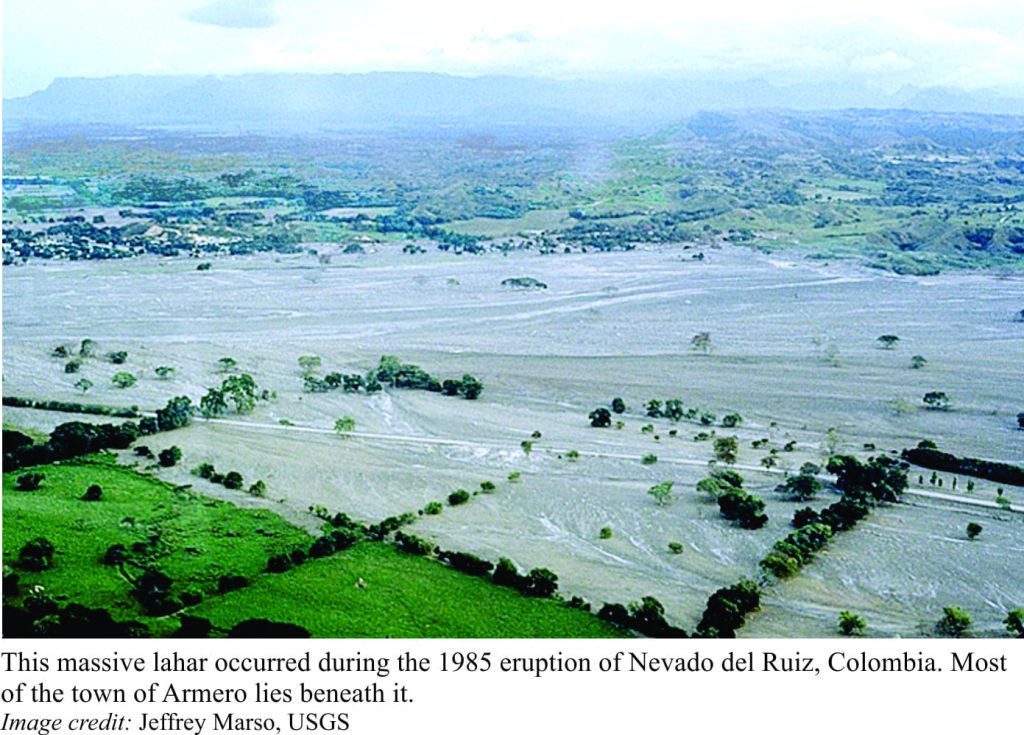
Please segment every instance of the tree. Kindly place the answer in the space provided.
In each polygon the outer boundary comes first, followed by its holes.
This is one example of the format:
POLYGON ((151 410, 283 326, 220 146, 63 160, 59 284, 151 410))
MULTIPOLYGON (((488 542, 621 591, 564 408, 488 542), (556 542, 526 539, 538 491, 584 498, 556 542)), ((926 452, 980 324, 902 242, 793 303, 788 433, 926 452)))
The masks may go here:
POLYGON ((81 378, 75 383, 75 387, 83 393, 86 393, 89 389, 93 387, 93 382, 86 378, 81 378))
POLYGON ((64 367, 65 374, 73 374, 79 372, 81 368, 82 362, 79 358, 75 358, 66 363, 64 367))
POLYGON ((124 389, 131 387, 137 382, 137 378, 129 372, 121 371, 112 376, 111 381, 117 388, 124 389))
POLYGON ((645 465, 651 465, 657 463, 658 459, 657 455, 651 453, 641 456, 641 463, 645 465))
POLYGON ((248 492, 252 497, 263 498, 266 494, 266 483, 262 480, 258 480, 248 488, 248 492))
POLYGON ((451 493, 448 497, 448 501, 449 505, 454 506, 460 505, 466 503, 470 499, 470 495, 465 489, 460 489, 451 493))
POLYGON ((1004 625, 1009 632, 1019 638, 1024 638, 1024 609, 1017 608, 1010 611, 1004 621, 1004 625))
POLYGON ((177 464, 182 459, 182 450, 177 446, 171 446, 159 452, 158 457, 159 464, 163 467, 171 467, 177 464))
POLYGON ((32 492, 38 489, 44 479, 44 475, 40 473, 25 473, 17 477, 15 484, 15 489, 24 492, 32 492))
POLYGON ((605 526, 600 529, 599 534, 599 539, 604 540, 611 539, 613 535, 612 527, 605 526))
POLYGON ((468 400, 476 400, 481 393, 484 387, 482 383, 473 376, 469 374, 465 374, 462 378, 461 385, 461 392, 464 398, 468 400))
POLYGON ((943 608, 943 616, 936 625, 936 630, 938 634, 944 637, 958 638, 963 636, 966 631, 971 627, 972 623, 971 617, 963 608, 956 606, 952 606, 943 608))
POLYGON ((678 555, 682 553, 684 549, 683 544, 679 542, 668 542, 668 548, 670 553, 678 555))
POLYGON ((79 350, 79 356, 83 358, 91 357, 95 356, 96 350, 96 344, 94 340, 87 338, 82 340, 79 350))
POLYGON ((937 410, 948 410, 950 404, 950 400, 947 394, 941 391, 930 391, 923 396, 923 402, 928 409, 937 410))
POLYGON ((645 406, 646 416, 654 418, 658 418, 662 417, 662 402, 657 399, 650 399, 645 406))
POLYGON ((223 415, 226 411, 228 406, 223 391, 216 388, 210 388, 206 394, 200 399, 199 410, 203 417, 208 419, 223 415))
POLYGON ((739 445, 737 436, 731 436, 729 437, 715 437, 713 444, 715 456, 718 460, 731 464, 736 463, 739 445))
POLYGON ((92 484, 87 489, 81 499, 84 501, 93 502, 100 501, 102 497, 102 489, 100 485, 96 484, 92 484))
POLYGON ((927 359, 921 355, 913 355, 910 360, 910 369, 921 369, 925 367, 927 363, 927 359))
POLYGON ((174 367, 166 366, 158 366, 153 370, 159 379, 163 380, 167 380, 174 376, 176 370, 174 367))
POLYGON ((691 338, 691 346, 693 350, 706 354, 710 353, 711 347, 711 337, 710 332, 704 331, 696 334, 691 338))
POLYGON ((228 357, 223 357, 218 359, 217 365, 218 367, 218 372, 224 373, 233 372, 237 367, 237 362, 234 358, 228 357))
POLYGON ((779 485, 775 489, 776 492, 783 494, 790 499, 800 501, 806 501, 815 496, 823 488, 819 480, 811 473, 802 473, 788 477, 785 482, 779 485))
POLYGON ((356 426, 356 422, 354 418, 346 416, 335 420, 334 429, 336 433, 343 434, 354 431, 356 426))
POLYGON ((113 364, 122 364, 126 362, 128 355, 127 351, 115 351, 107 354, 106 359, 113 364))
POLYGON ((900 339, 897 335, 891 334, 883 334, 877 338, 877 340, 883 349, 893 349, 900 339))
POLYGON ((674 483, 670 481, 666 481, 653 486, 648 490, 648 494, 652 496, 658 506, 666 506, 672 499, 672 488, 674 483))
POLYGON ((866 623, 863 618, 849 611, 841 611, 839 614, 839 629, 841 634, 847 636, 859 635, 866 629, 866 623))
POLYGON ((310 375, 321 367, 321 359, 319 356, 311 355, 303 355, 298 358, 298 363, 303 375, 310 375))
POLYGON ((530 440, 522 440, 520 445, 524 453, 528 456, 531 452, 533 447, 533 442, 530 440))
POLYGON ((967 524, 966 528, 966 532, 968 539, 972 540, 978 536, 982 532, 983 528, 980 524, 972 521, 967 524))
POLYGON ((528 573, 523 583, 521 591, 525 596, 543 598, 549 598, 554 596, 557 590, 557 575, 548 569, 544 568, 535 568, 528 573))
POLYGON ((614 397, 611 402, 611 410, 617 414, 621 414, 625 412, 626 408, 624 401, 621 397, 614 397))
POLYGON ((605 428, 611 425, 611 413, 607 408, 599 407, 590 412, 589 417, 591 426, 597 428, 605 428))
POLYGON ((721 422, 722 427, 727 428, 733 428, 742 423, 743 419, 738 413, 727 413, 722 419, 721 422))
POLYGON ((244 485, 244 480, 241 474, 236 471, 229 471, 224 476, 222 483, 225 488, 236 490, 241 489, 244 485))
POLYGON ((30 571, 41 571, 52 567, 55 549, 52 543, 44 537, 37 537, 24 544, 19 553, 17 566, 30 571))
POLYGON ((828 455, 831 456, 835 454, 839 445, 839 436, 837 428, 831 426, 826 433, 824 444, 828 455))
POLYGON ((240 414, 247 414, 252 412, 256 405, 258 388, 252 376, 247 374, 229 376, 222 383, 221 390, 225 397, 234 403, 235 411, 240 414))
POLYGON ((190 422, 194 409, 191 400, 186 396, 179 396, 168 400, 164 408, 157 410, 156 414, 157 428, 161 431, 167 431, 187 426, 190 422))

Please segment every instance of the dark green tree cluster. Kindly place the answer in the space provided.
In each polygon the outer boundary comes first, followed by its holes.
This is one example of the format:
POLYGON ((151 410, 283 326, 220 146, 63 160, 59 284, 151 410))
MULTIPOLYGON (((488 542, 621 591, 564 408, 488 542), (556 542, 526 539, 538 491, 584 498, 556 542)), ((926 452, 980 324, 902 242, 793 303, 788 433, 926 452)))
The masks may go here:
POLYGON ((701 619, 697 627, 697 632, 700 636, 708 638, 735 638, 735 631, 745 624, 745 619, 748 614, 759 609, 760 603, 760 589, 757 583, 748 579, 742 579, 738 583, 719 589, 709 598, 701 619))
POLYGON ((786 538, 775 543, 772 551, 759 563, 762 569, 778 578, 783 579, 792 576, 803 566, 810 562, 818 551, 826 545, 833 534, 832 528, 826 524, 818 522, 805 525, 790 533, 786 538))
POLYGON ((462 379, 446 379, 442 381, 431 375, 417 365, 405 363, 395 356, 385 355, 380 358, 377 367, 369 371, 365 376, 357 374, 327 373, 322 379, 310 374, 304 375, 304 387, 307 392, 324 393, 341 388, 346 392, 357 392, 361 390, 371 394, 379 391, 386 386, 396 389, 422 390, 440 393, 449 396, 461 396, 469 400, 476 400, 483 391, 483 384, 476 378, 469 374, 463 375, 462 379))
POLYGON ((653 638, 684 638, 688 637, 683 629, 671 625, 665 618, 663 605, 654 596, 645 596, 639 601, 631 603, 627 606, 617 603, 606 603, 597 613, 598 617, 617 627, 634 631, 642 635, 653 638))
POLYGON ((254 410, 258 401, 265 401, 270 399, 273 395, 268 391, 260 389, 250 374, 230 375, 223 380, 220 388, 210 388, 200 400, 199 411, 206 418, 212 418, 224 415, 231 407, 237 414, 248 414, 254 410))
POLYGON ((775 488, 775 492, 782 494, 787 498, 792 500, 803 501, 809 500, 822 490, 822 484, 815 476, 819 468, 810 463, 806 463, 801 469, 799 473, 791 476, 775 488))

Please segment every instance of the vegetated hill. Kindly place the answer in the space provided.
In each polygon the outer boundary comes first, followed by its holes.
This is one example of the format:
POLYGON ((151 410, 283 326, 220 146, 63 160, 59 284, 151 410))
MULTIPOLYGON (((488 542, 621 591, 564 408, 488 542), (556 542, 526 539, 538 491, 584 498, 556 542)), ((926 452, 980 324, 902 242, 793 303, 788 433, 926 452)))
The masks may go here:
POLYGON ((895 107, 1011 113, 1024 111, 1024 100, 982 92, 969 94, 943 90, 909 90, 884 96, 852 85, 807 84, 778 87, 763 80, 655 79, 622 81, 564 80, 502 76, 463 77, 431 73, 383 72, 363 74, 253 74, 234 76, 126 76, 56 79, 48 88, 25 97, 5 100, 5 123, 14 126, 99 123, 123 125, 192 126, 224 130, 251 129, 305 130, 334 129, 374 129, 443 124, 495 128, 536 125, 560 128, 606 126, 649 128, 668 123, 701 109, 715 110, 753 108, 834 109, 848 107, 895 107))

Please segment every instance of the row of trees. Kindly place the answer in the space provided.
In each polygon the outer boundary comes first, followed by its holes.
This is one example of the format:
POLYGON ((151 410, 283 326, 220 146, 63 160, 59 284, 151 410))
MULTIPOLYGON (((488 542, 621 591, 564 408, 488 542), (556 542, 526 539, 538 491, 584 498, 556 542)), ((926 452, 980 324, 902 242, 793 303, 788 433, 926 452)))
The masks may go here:
POLYGON ((396 356, 383 355, 376 367, 364 375, 330 372, 320 379, 313 374, 320 366, 320 358, 315 356, 302 356, 299 361, 303 374, 304 387, 307 392, 322 393, 340 389, 346 392, 358 392, 375 393, 387 386, 398 389, 424 390, 450 396, 461 396, 469 400, 477 399, 485 387, 477 378, 467 373, 460 379, 437 379, 417 365, 402 363, 396 356))

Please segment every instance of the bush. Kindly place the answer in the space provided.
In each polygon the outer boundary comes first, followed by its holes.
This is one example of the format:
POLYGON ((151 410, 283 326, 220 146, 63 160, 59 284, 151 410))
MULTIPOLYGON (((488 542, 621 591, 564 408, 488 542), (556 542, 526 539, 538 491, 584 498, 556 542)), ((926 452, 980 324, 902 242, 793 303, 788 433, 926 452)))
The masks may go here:
POLYGON ((441 513, 443 509, 442 503, 435 501, 431 501, 423 508, 422 513, 425 515, 437 515, 441 513))
POLYGON ((981 525, 975 522, 969 522, 966 527, 967 536, 971 541, 978 536, 982 532, 983 528, 981 525))
POLYGON ((266 483, 262 480, 258 480, 248 488, 248 492, 252 497, 263 498, 266 494, 266 483))
POLYGON ((241 589, 248 586, 249 582, 244 576, 238 575, 221 575, 218 579, 218 592, 222 594, 241 589))
POLYGON ((45 478, 43 474, 39 473, 25 473, 17 477, 15 484, 15 489, 19 491, 28 492, 37 490, 45 478))
POLYGON ((673 554, 681 554, 684 549, 683 544, 676 542, 669 542, 668 547, 669 551, 673 554))
POLYGON ((720 589, 711 595, 698 627, 698 632, 707 637, 735 638, 735 631, 744 625, 746 615, 758 609, 760 602, 760 592, 757 584, 750 580, 744 579, 732 586, 720 589))
POLYGON ((641 463, 645 465, 650 465, 655 464, 658 460, 658 456, 652 453, 651 454, 647 454, 641 457, 641 463))
POLYGON ((1018 608, 1010 610, 1007 616, 1003 621, 1006 628, 1009 632, 1019 638, 1024 638, 1024 609, 1018 608))
POLYGON ((100 501, 102 497, 102 488, 97 484, 91 484, 86 490, 81 499, 85 501, 93 502, 100 501))
POLYGON ((863 618, 849 611, 840 611, 838 625, 841 634, 845 636, 851 636, 860 635, 866 628, 866 623, 863 618))
POLYGON ((821 518, 819 514, 810 507, 806 507, 796 510, 792 521, 792 526, 796 528, 801 528, 808 525, 821 522, 821 518))
POLYGON ((599 538, 603 540, 610 539, 612 538, 613 534, 612 528, 607 526, 600 529, 599 534, 599 538))
POLYGON ((519 574, 513 562, 507 558, 501 557, 495 567, 492 576, 492 582, 497 585, 515 588, 520 588, 522 578, 519 574))
POLYGON ((952 606, 943 608, 943 617, 936 623, 936 630, 938 634, 944 637, 958 638, 963 636, 972 625, 972 621, 968 613, 958 606, 952 606))
POLYGON ((453 551, 439 551, 438 558, 442 561, 450 565, 453 569, 475 576, 484 577, 490 575, 494 568, 493 564, 470 553, 453 551))
POLYGON ((281 553, 268 558, 266 571, 269 573, 282 573, 291 569, 294 565, 289 554, 285 553, 281 553))
POLYGON ((193 474, 203 479, 211 480, 216 473, 214 465, 207 463, 202 463, 192 470, 192 474, 193 474))
POLYGON ((41 571, 52 567, 55 549, 52 543, 44 537, 37 537, 24 544, 19 553, 17 564, 20 568, 32 571, 41 571))
POLYGON ((490 481, 483 481, 480 485, 482 492, 486 494, 491 494, 496 490, 496 486, 494 482, 490 481))
POLYGON ((529 572, 524 581, 522 586, 521 591, 525 596, 543 598, 550 598, 555 596, 557 589, 557 582, 558 578, 556 574, 545 568, 535 568, 529 572))
POLYGON ((182 459, 182 450, 176 445, 167 448, 159 452, 158 457, 159 464, 163 467, 171 467, 177 464, 182 459))
POLYGON ((225 488, 236 490, 241 489, 244 485, 244 480, 241 474, 236 471, 230 471, 224 475, 223 484, 225 488))
POLYGON ((743 529, 757 529, 763 527, 769 518, 764 512, 764 502, 761 498, 748 494, 743 490, 734 488, 727 491, 723 494, 718 496, 718 503, 721 515, 726 519, 736 521, 743 529))
POLYGON ((611 425, 611 412, 606 408, 600 407, 590 412, 588 416, 591 426, 597 428, 605 428, 611 425))
POLYGON ((448 496, 448 502, 450 506, 457 506, 466 503, 470 498, 470 494, 465 490, 461 489, 455 491, 448 496))
POLYGON ((395 536, 395 542, 398 549, 403 552, 419 556, 427 556, 431 554, 435 551, 435 546, 427 540, 408 534, 399 531, 395 536))

